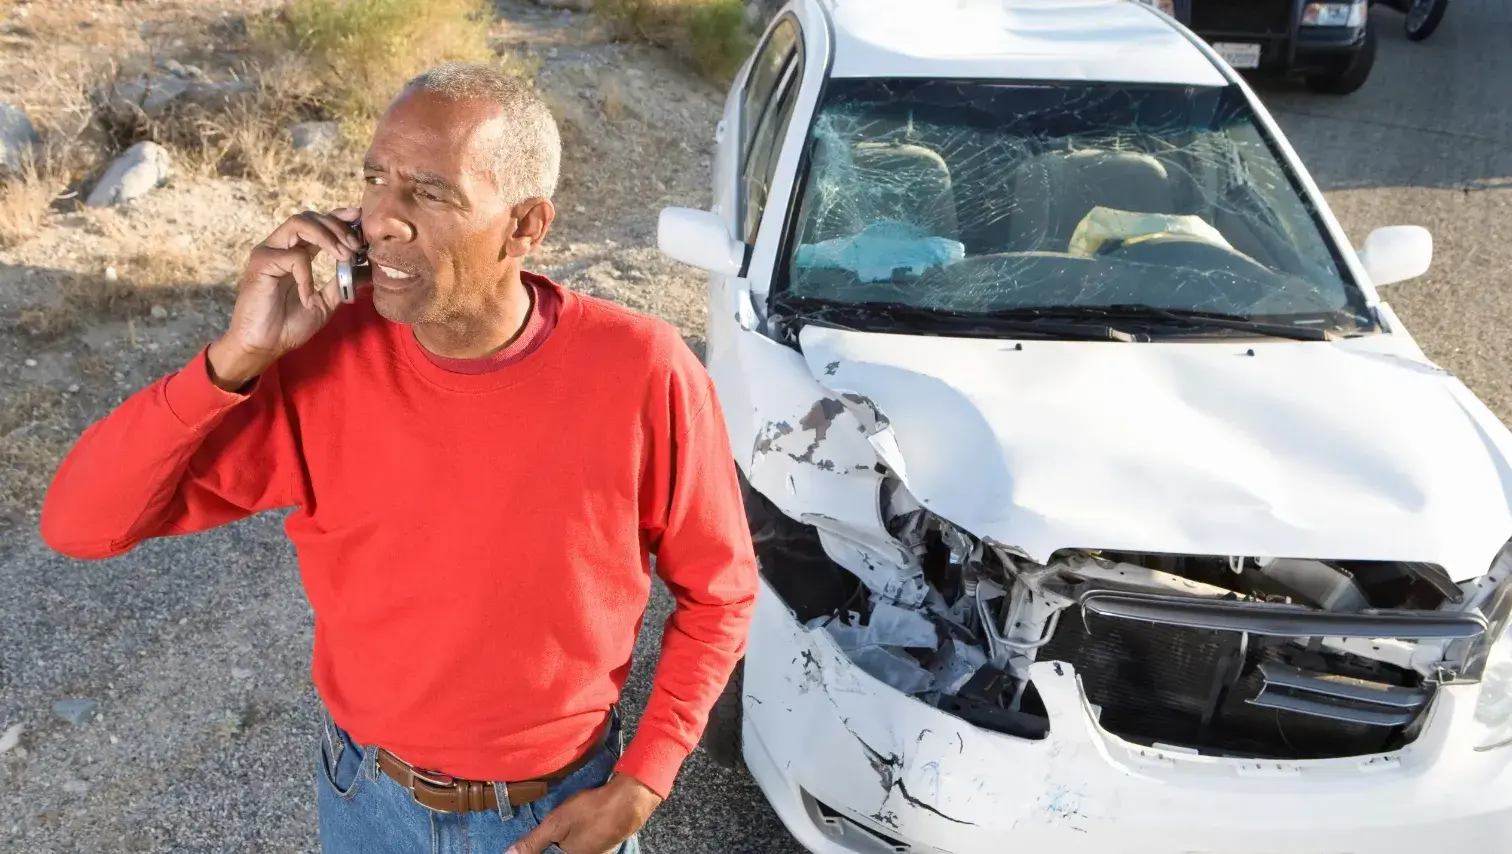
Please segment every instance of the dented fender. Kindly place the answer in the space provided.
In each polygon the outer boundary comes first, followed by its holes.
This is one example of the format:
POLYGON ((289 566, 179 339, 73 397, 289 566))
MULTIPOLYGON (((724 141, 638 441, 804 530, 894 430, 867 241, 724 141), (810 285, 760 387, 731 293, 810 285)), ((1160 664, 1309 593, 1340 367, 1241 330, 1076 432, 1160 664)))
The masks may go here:
POLYGON ((928 590, 917 562, 885 529, 881 505, 882 463, 891 470, 902 465, 886 419, 870 402, 858 395, 843 396, 825 387, 814 377, 802 355, 760 333, 747 282, 740 278, 712 285, 726 310, 712 316, 708 368, 719 390, 720 403, 737 462, 752 487, 767 497, 786 515, 818 529, 827 556, 865 581, 875 593, 904 604, 921 604, 928 590))

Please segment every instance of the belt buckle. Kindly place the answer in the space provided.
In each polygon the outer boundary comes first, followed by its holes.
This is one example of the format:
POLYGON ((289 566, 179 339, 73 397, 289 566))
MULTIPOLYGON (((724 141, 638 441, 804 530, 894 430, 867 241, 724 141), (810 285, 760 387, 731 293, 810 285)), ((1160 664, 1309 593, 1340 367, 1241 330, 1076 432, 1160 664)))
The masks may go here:
POLYGON ((433 772, 424 771, 411 767, 412 778, 410 788, 411 797, 416 803, 430 811, 439 813, 460 812, 460 808, 452 811, 435 808, 421 801, 418 789, 423 788, 429 793, 439 795, 450 795, 455 803, 461 806, 457 796, 459 791, 455 788, 456 778, 449 775, 433 772))

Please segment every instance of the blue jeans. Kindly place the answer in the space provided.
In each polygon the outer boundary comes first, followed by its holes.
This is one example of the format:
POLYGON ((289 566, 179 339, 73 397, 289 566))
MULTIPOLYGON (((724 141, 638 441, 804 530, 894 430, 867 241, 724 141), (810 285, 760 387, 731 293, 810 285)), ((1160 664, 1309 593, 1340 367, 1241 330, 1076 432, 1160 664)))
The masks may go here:
MULTIPOLYGON (((464 813, 436 813, 415 802, 408 791, 377 769, 375 746, 359 746, 325 713, 318 758, 317 779, 318 826, 322 854, 501 854, 540 823, 547 813, 577 792, 603 785, 608 780, 622 748, 621 724, 617 712, 613 717, 607 747, 562 782, 551 787, 546 797, 514 809, 503 799, 500 810, 464 813)), ((617 854, 639 854, 638 844, 634 836, 617 849, 617 854)), ((566 854, 554 844, 546 849, 551 854, 566 854)))

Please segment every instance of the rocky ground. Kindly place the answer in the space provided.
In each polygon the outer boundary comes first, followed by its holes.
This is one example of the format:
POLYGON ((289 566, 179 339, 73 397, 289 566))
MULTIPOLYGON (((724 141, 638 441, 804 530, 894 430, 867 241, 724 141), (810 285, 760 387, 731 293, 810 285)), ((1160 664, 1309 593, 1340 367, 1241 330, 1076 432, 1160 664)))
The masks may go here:
MULTIPOLYGON (((361 192, 359 179, 319 180, 319 163, 285 185, 211 175, 178 160, 166 182, 124 205, 95 208, 80 203, 93 186, 58 201, 35 235, 0 249, 0 610, 0 850, 20 852, 127 851, 286 852, 314 850, 310 755, 316 702, 307 676, 311 620, 277 517, 255 519, 200 538, 151 544, 119 562, 82 565, 49 555, 35 535, 39 501, 56 461, 84 426, 134 390, 180 365, 224 326, 233 296, 227 284, 252 244, 295 209, 347 205, 361 192)), ((590 15, 503 1, 492 41, 533 76, 560 119, 566 146, 557 225, 533 267, 576 289, 623 302, 677 323, 696 348, 702 326, 702 277, 655 251, 655 214, 668 204, 707 205, 710 144, 724 94, 658 49, 614 42, 590 15)), ((233 79, 242 19, 264 3, 147 0, 127 6, 52 0, 0 5, 0 98, 55 126, 86 115, 87 103, 62 95, 100 77, 102 56, 133 70, 174 58, 221 82, 233 79)), ((695 755, 682 785, 645 836, 648 851, 781 851, 791 845, 746 778, 716 770, 695 755)), ((648 635, 630 688, 632 708, 644 702, 657 643, 648 635)), ((661 591, 647 625, 658 626, 669 604, 661 591)))
MULTIPOLYGON (((115 562, 83 565, 49 554, 36 535, 37 504, 58 458, 85 425, 132 391, 184 361, 224 324, 231 300, 226 284, 251 245, 292 210, 348 204, 360 190, 341 153, 306 152, 304 167, 289 170, 276 147, 264 151, 287 180, 216 176, 191 159, 178 158, 166 183, 121 206, 83 205, 109 160, 105 151, 27 237, 0 247, 0 851, 300 852, 314 850, 311 760, 316 705, 308 680, 310 613, 276 515, 193 538, 152 543, 115 562)), ((1373 226, 1405 222, 1429 225, 1439 241, 1434 271, 1421 280, 1392 287, 1389 297, 1432 357, 1461 375, 1505 419, 1512 415, 1508 222, 1512 209, 1512 113, 1503 96, 1512 84, 1512 16, 1495 0, 1456 0, 1442 29, 1428 43, 1408 44, 1400 35, 1400 17, 1382 12, 1382 54, 1371 83, 1347 100, 1268 90, 1266 98, 1357 244, 1373 226)), ((707 204, 710 145, 723 94, 656 49, 616 43, 587 14, 506 1, 494 31, 494 43, 532 73, 563 122, 566 150, 558 226, 535 266, 568 285, 668 317, 694 340, 702 329, 702 277, 654 251, 655 212, 665 204, 707 204)), ((273 0, 137 0, 112 4, 77 0, 0 0, 0 100, 22 109, 43 128, 68 131, 91 114, 85 92, 115 65, 125 79, 173 58, 187 81, 233 84, 245 39, 244 18, 273 0)), ((648 852, 797 852, 746 776, 717 770, 695 752, 678 788, 645 834, 648 852)), ((644 700, 656 649, 654 630, 643 639, 627 702, 632 715, 644 700)), ((667 610, 660 594, 646 623, 654 629, 667 610)))

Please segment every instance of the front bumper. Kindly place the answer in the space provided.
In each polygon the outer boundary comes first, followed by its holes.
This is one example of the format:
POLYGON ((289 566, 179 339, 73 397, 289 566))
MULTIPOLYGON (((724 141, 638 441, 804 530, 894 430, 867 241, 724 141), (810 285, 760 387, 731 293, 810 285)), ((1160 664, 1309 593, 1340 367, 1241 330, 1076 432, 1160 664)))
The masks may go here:
POLYGON ((1031 742, 977 728, 881 684, 852 664, 824 631, 809 631, 793 620, 783 603, 763 581, 745 664, 745 760, 754 778, 793 836, 815 854, 898 852, 950 854, 1044 850, 1070 854, 1419 854, 1424 850, 1500 852, 1512 845, 1512 749, 1476 753, 1468 741, 1477 686, 1440 688, 1423 731, 1407 749, 1384 756, 1293 762, 1221 759, 1127 743, 1098 727, 1071 666, 1041 661, 1031 674, 1052 722, 1049 738, 1031 742))
POLYGON ((1264 34, 1224 31, 1196 31, 1197 35, 1210 44, 1217 43, 1260 44, 1260 66, 1256 70, 1262 73, 1286 73, 1302 75, 1334 71, 1347 64, 1351 57, 1362 49, 1366 39, 1366 27, 1298 27, 1295 36, 1287 33, 1272 33, 1264 34))

